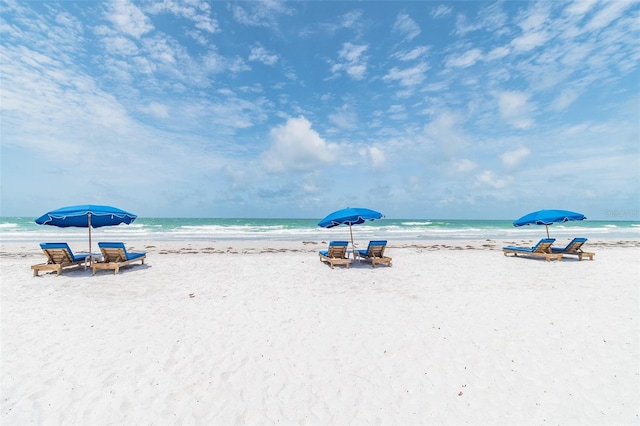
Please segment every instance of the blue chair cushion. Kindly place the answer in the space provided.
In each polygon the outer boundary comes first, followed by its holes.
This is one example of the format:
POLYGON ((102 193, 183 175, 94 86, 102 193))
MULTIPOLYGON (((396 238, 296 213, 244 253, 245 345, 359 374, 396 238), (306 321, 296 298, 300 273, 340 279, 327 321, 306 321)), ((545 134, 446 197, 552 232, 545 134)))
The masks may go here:
POLYGON ((74 262, 84 261, 89 254, 81 254, 75 255, 70 248, 67 243, 40 243, 40 246, 43 250, 48 249, 65 249, 69 254, 74 262))
POLYGON ((549 239, 542 239, 533 247, 529 248, 523 247, 509 246, 503 247, 503 250, 507 250, 523 252, 528 252, 530 253, 536 251, 538 247, 542 244, 547 243, 552 243, 556 240, 552 238, 547 238, 549 239))
POLYGON ((562 253, 567 251, 574 244, 580 243, 584 243, 588 240, 585 238, 577 237, 579 238, 575 238, 567 244, 567 246, 563 248, 556 247, 552 247, 552 252, 562 253))
POLYGON ((126 260, 133 260, 144 256, 147 254, 144 252, 127 252, 126 248, 124 243, 118 242, 99 242, 98 244, 100 248, 115 248, 122 249, 124 252, 126 260))
MULTIPOLYGON (((340 246, 348 247, 348 241, 330 241, 329 246, 329 247, 334 246, 340 246)), ((324 256, 328 256, 328 250, 320 250, 319 253, 320 254, 324 256)))
POLYGON ((366 258, 367 254, 372 246, 386 246, 387 244, 387 240, 373 240, 369 242, 367 249, 363 249, 357 250, 357 253, 361 256, 366 258))

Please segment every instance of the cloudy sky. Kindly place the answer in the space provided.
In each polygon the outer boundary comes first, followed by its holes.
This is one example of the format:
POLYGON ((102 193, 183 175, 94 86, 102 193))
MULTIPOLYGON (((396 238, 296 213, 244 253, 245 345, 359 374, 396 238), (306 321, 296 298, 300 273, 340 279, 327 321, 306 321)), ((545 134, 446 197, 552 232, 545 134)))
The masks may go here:
POLYGON ((67 204, 111 204, 145 217, 277 217, 320 218, 336 208, 363 206, 382 211, 389 218, 511 219, 541 208, 577 210, 594 219, 606 219, 610 212, 637 209, 640 203, 640 2, 402 1, 156 1, 66 2, 0 0, 1 216, 36 215, 67 204))

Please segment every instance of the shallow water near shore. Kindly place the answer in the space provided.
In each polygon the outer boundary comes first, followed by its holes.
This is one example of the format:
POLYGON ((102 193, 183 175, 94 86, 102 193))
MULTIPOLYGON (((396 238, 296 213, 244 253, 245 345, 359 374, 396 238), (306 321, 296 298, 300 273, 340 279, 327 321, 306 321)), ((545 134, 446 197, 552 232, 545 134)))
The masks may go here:
MULTIPOLYGON (((103 241, 111 240, 142 241, 146 240, 165 241, 262 240, 274 240, 291 241, 306 240, 317 241, 329 239, 344 239, 349 236, 348 226, 341 226, 329 229, 317 227, 318 219, 223 219, 201 218, 138 218, 133 224, 93 229, 92 236, 103 241)), ((545 226, 528 226, 515 228, 509 220, 463 220, 385 219, 353 226, 354 237, 361 239, 379 238, 398 241, 461 240, 525 238, 540 238, 546 235, 545 226)), ((34 242, 60 240, 69 241, 81 241, 87 239, 87 230, 79 228, 60 228, 38 225, 29 217, 0 217, 0 242, 34 242)), ((597 221, 588 220, 551 225, 548 229, 552 238, 569 238, 580 236, 593 239, 626 238, 640 238, 640 221, 597 221)))

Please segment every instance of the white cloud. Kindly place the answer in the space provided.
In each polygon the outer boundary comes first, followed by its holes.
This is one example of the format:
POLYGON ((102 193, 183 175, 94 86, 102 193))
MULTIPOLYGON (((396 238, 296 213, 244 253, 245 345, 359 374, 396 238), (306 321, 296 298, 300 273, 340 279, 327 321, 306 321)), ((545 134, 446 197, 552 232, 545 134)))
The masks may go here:
POLYGON ((341 16, 338 20, 341 28, 345 28, 350 29, 359 26, 361 22, 362 18, 362 11, 351 11, 341 16))
POLYGON ((176 65, 178 56, 180 56, 180 48, 174 44, 172 39, 165 37, 157 36, 155 37, 148 37, 144 39, 143 44, 144 47, 152 59, 158 62, 166 64, 176 65))
POLYGON ((153 102, 145 107, 141 107, 142 111, 146 112, 159 118, 169 118, 169 110, 167 106, 156 102, 153 102))
POLYGON ((533 108, 529 103, 529 95, 523 92, 515 91, 507 91, 497 93, 498 105, 501 116, 507 120, 512 125, 517 128, 529 128, 533 126, 533 121, 530 115, 532 114, 533 108))
POLYGON ((188 3, 178 2, 171 0, 164 0, 150 3, 145 10, 152 14, 158 14, 168 12, 180 17, 187 19, 193 22, 196 28, 211 34, 218 32, 219 28, 217 21, 211 17, 211 7, 207 2, 199 1, 188 3))
POLYGON ((515 150, 503 153, 500 157, 504 166, 509 169, 517 167, 520 163, 520 162, 530 155, 530 151, 527 147, 521 147, 515 150))
POLYGON ((475 48, 467 51, 459 55, 453 55, 448 57, 445 62, 447 67, 464 68, 471 66, 475 63, 482 58, 482 53, 480 49, 475 48))
POLYGON ((573 136, 582 134, 589 129, 589 124, 585 123, 582 123, 570 126, 563 130, 564 135, 571 137, 573 136))
POLYGON ((570 89, 564 89, 558 96, 551 104, 551 109, 555 111, 561 111, 565 110, 578 98, 579 94, 577 91, 570 89))
POLYGON ((440 18, 451 14, 452 10, 453 10, 452 7, 441 4, 432 11, 431 15, 435 18, 440 18))
POLYGON ((597 2, 597 0, 582 0, 580 1, 576 1, 570 2, 565 10, 566 13, 572 15, 579 15, 581 16, 586 14, 597 2))
POLYGON ((335 126, 343 130, 353 130, 357 128, 357 117, 356 113, 349 109, 348 106, 343 106, 342 108, 338 109, 335 113, 329 114, 328 118, 335 126))
MULTIPOLYGON (((339 30, 344 29, 354 31, 357 35, 361 32, 363 24, 362 12, 358 10, 354 10, 344 14, 329 22, 319 24, 320 27, 326 32, 333 35, 339 30)), ((313 32, 307 29, 301 34, 308 37, 313 35, 313 32)))
POLYGON ((492 171, 486 170, 477 175, 476 180, 476 186, 487 187, 495 189, 501 189, 507 187, 512 179, 503 179, 496 176, 492 171))
POLYGON ((405 36, 406 40, 411 40, 420 34, 421 30, 417 23, 406 13, 400 13, 397 17, 395 22, 393 26, 393 30, 400 33, 405 36))
POLYGON ((530 9, 522 11, 518 24, 524 33, 534 32, 539 30, 550 21, 548 5, 541 2, 534 3, 530 3, 530 9))
POLYGON ((308 182, 304 182, 302 185, 302 190, 307 194, 314 194, 320 192, 323 188, 319 186, 317 182, 313 182, 309 181, 308 182))
POLYGON ((331 69, 333 73, 337 73, 343 71, 353 78, 359 80, 364 78, 367 68, 367 63, 366 65, 367 58, 363 53, 368 49, 368 45, 360 45, 347 42, 343 44, 342 48, 339 52, 340 61, 334 64, 331 69))
POLYGON ((424 81, 426 72, 429 68, 426 63, 420 63, 412 67, 404 69, 401 69, 397 67, 393 67, 383 78, 384 81, 397 81, 402 86, 409 87, 413 87, 420 84, 424 81))
POLYGON ((456 25, 455 34, 464 35, 470 32, 481 30, 485 30, 495 35, 500 35, 509 32, 504 28, 508 21, 508 15, 502 9, 501 2, 489 3, 485 2, 478 12, 476 19, 468 19, 467 16, 461 13, 456 16, 456 25))
POLYGON ((272 144, 268 151, 264 152, 262 158, 268 170, 277 172, 296 171, 310 171, 315 167, 335 161, 337 157, 337 145, 327 142, 315 131, 311 128, 311 124, 305 117, 289 118, 286 123, 271 129, 270 134, 272 144))
POLYGON ((385 118, 394 120, 398 120, 398 121, 407 119, 408 115, 405 105, 395 104, 389 106, 385 114, 385 118))
POLYGON ((526 52, 534 49, 538 47, 543 46, 548 39, 548 35, 544 32, 540 31, 541 32, 535 32, 523 34, 523 35, 512 40, 511 45, 515 51, 522 52, 526 52))
POLYGON ((506 35, 511 31, 508 27, 510 20, 509 14, 503 10, 505 3, 503 2, 486 2, 481 8, 478 13, 478 18, 481 20, 482 28, 496 36, 506 35))
POLYGON ((419 59, 424 57, 428 53, 429 49, 427 46, 419 46, 407 51, 401 51, 394 54, 393 57, 401 61, 409 61, 419 59))
POLYGON ((373 146, 366 148, 366 155, 370 162, 373 169, 376 170, 380 170, 384 165, 386 161, 386 157, 383 151, 379 147, 373 146))
POLYGON ((106 50, 110 53, 115 55, 126 56, 132 56, 137 55, 139 50, 137 45, 130 39, 123 36, 118 35, 111 37, 107 37, 104 39, 105 45, 106 50))
POLYGON ((474 162, 468 159, 461 159, 453 161, 449 174, 450 175, 454 176, 459 175, 465 175, 477 169, 478 165, 474 162))
POLYGON ((355 62, 361 59, 363 53, 367 50, 368 46, 366 45, 358 45, 348 42, 344 43, 343 47, 339 53, 339 56, 349 62, 355 62))
POLYGON ((462 126, 462 120, 457 114, 449 112, 442 112, 425 126, 424 130, 426 135, 431 139, 440 145, 443 152, 447 155, 454 155, 468 145, 468 139, 460 129, 462 126))
POLYGON ((427 92, 441 92, 445 90, 449 87, 449 83, 446 81, 437 81, 424 85, 422 89, 423 90, 427 92))
POLYGON ((285 3, 277 0, 264 0, 262 1, 241 3, 248 7, 245 8, 237 4, 231 6, 231 10, 236 21, 244 25, 253 26, 277 28, 277 18, 281 15, 291 15, 293 12, 285 3))
POLYGON ((251 68, 240 58, 228 58, 221 55, 215 51, 210 51, 201 58, 202 68, 203 72, 216 74, 228 71, 236 72, 247 71, 251 68))
POLYGON ((605 7, 595 14, 589 23, 584 28, 589 31, 599 30, 607 26, 615 20, 623 16, 625 10, 638 2, 631 1, 611 1, 604 3, 605 7))
POLYGON ((510 49, 506 47, 502 46, 492 49, 485 57, 486 60, 489 61, 500 59, 507 56, 510 52, 510 49))
POLYGON ((529 97, 526 93, 514 91, 506 91, 498 94, 498 98, 501 114, 506 117, 512 116, 519 115, 526 109, 526 105, 529 97))
POLYGON ((475 31, 481 28, 481 23, 469 22, 466 16, 462 14, 458 14, 456 18, 456 34, 461 35, 465 35, 469 32, 475 31))
POLYGON ((263 63, 266 65, 273 65, 279 60, 278 55, 268 52, 265 48, 260 45, 256 45, 251 48, 251 51, 249 57, 249 61, 258 61, 263 63))
POLYGON ((149 18, 137 6, 126 0, 118 0, 110 4, 111 8, 109 13, 108 18, 120 31, 135 38, 139 38, 144 34, 151 31, 154 28, 149 18))
POLYGON ((593 53, 593 46, 591 42, 586 41, 585 43, 578 45, 575 44, 571 46, 571 48, 566 51, 562 59, 562 64, 568 69, 574 70, 582 68, 589 58, 593 53))

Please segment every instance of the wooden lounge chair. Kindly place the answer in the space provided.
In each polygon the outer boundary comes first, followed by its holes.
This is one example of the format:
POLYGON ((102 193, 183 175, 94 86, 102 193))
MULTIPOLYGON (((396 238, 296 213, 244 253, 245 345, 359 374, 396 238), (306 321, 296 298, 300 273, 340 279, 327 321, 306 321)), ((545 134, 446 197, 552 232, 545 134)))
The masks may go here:
POLYGON ((328 250, 323 250, 319 251, 320 262, 321 261, 329 263, 333 270, 334 265, 345 265, 348 269, 352 260, 348 258, 347 253, 348 241, 331 241, 328 250))
POLYGON ((574 238, 566 247, 562 248, 552 247, 551 249, 552 253, 559 253, 565 255, 576 255, 581 262, 583 257, 588 257, 591 261, 596 253, 588 252, 584 252, 581 248, 587 240, 587 238, 574 238))
POLYGON ((562 260, 562 253, 551 253, 551 247, 555 239, 542 239, 533 247, 529 248, 509 246, 503 248, 504 255, 512 254, 515 256, 519 255, 537 257, 544 257, 548 263, 551 259, 562 260))
POLYGON ((98 245, 102 251, 103 261, 94 263, 91 266, 93 270, 93 275, 95 275, 98 269, 114 269, 114 275, 119 272, 120 267, 139 261, 143 264, 147 254, 143 252, 128 252, 122 242, 99 242, 98 245))
POLYGON ((370 241, 366 250, 357 250, 356 253, 358 257, 372 264, 374 268, 376 263, 386 263, 389 267, 392 266, 392 258, 384 256, 384 252, 386 247, 387 241, 385 240, 378 240, 374 241, 370 241))
POLYGON ((31 268, 33 270, 34 276, 38 276, 39 271, 56 271, 57 275, 61 274, 63 269, 80 266, 88 260, 88 254, 83 254, 75 255, 67 243, 41 243, 40 246, 47 258, 47 262, 42 264, 32 265, 31 268))

